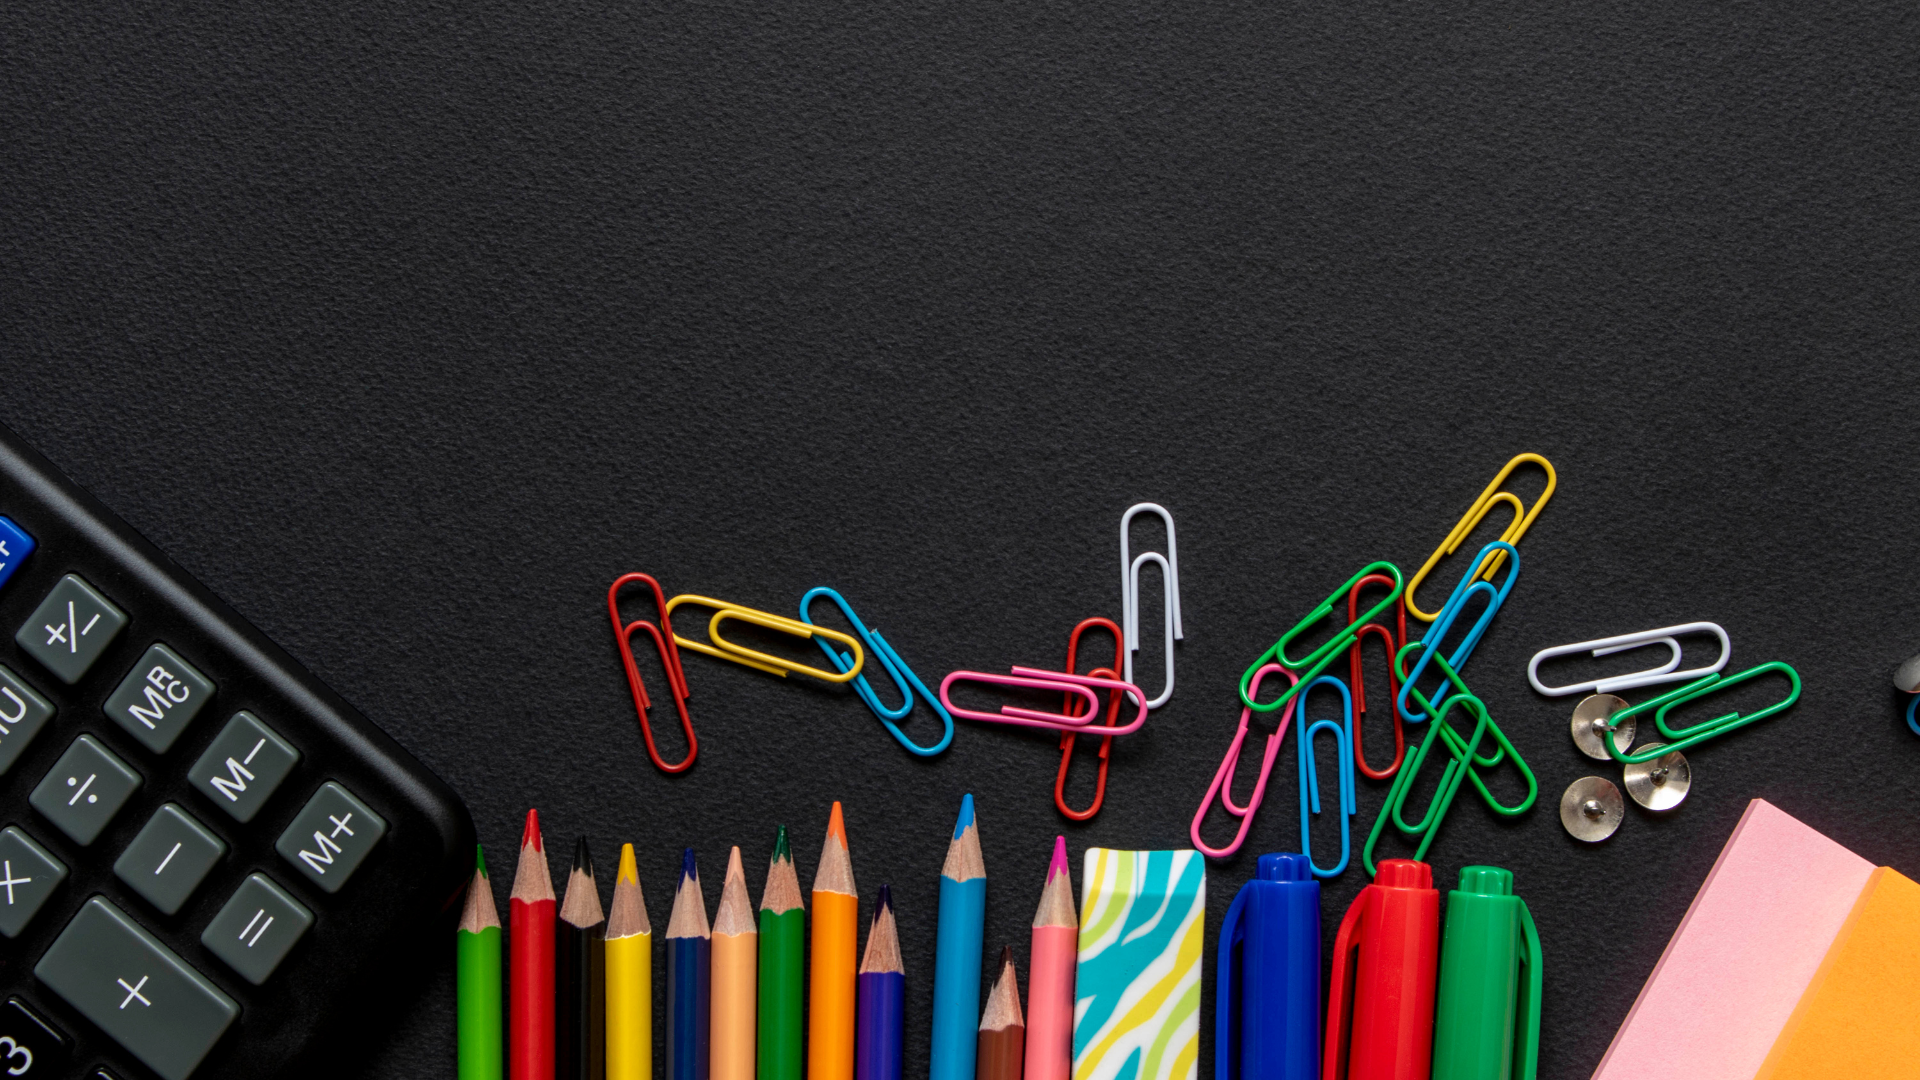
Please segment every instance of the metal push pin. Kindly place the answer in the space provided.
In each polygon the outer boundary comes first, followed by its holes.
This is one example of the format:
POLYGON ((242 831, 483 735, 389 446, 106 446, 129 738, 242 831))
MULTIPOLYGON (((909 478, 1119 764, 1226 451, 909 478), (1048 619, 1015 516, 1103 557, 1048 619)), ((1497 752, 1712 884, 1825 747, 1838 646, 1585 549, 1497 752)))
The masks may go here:
POLYGON ((1624 817, 1624 802, 1620 789, 1603 777, 1589 776, 1577 779, 1565 790, 1560 803, 1561 822, 1569 834, 1582 842, 1596 843, 1610 837, 1616 830, 1624 817))
MULTIPOLYGON (((1625 765, 1624 782, 1628 793, 1637 803, 1650 810, 1661 811, 1672 809, 1683 801, 1690 787, 1691 777, 1690 765, 1680 752, 1670 752, 1648 761, 1625 765)), ((1642 750, 1659 749, 1664 743, 1649 743, 1642 750)))
MULTIPOLYGON (((1627 707, 1628 703, 1618 696, 1607 694, 1595 694, 1583 698, 1572 713, 1571 730, 1574 743, 1586 756, 1598 760, 1611 760, 1605 745, 1606 732, 1612 714, 1627 707)), ((1636 728, 1634 717, 1627 717, 1613 731, 1614 746, 1624 755, 1632 743, 1636 728)))

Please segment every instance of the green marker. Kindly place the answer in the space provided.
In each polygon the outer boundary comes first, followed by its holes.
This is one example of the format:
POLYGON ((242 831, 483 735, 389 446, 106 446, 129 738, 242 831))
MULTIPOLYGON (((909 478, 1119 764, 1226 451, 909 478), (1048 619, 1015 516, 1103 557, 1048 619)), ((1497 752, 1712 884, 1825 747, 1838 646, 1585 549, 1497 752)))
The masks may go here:
POLYGON ((1540 941, 1526 904, 1513 894, 1513 874, 1508 870, 1487 866, 1463 867, 1460 888, 1448 894, 1440 959, 1432 1069, 1432 1080, 1534 1080, 1536 1074, 1543 975, 1540 941))
POLYGON ((502 931, 481 850, 476 845, 476 873, 471 883, 457 934, 457 994, 458 1080, 501 1080, 504 1076, 502 931))
POLYGON ((805 911, 789 845, 787 830, 783 824, 778 831, 759 913, 757 1080, 802 1080, 806 1066, 804 1047, 805 962, 805 911))

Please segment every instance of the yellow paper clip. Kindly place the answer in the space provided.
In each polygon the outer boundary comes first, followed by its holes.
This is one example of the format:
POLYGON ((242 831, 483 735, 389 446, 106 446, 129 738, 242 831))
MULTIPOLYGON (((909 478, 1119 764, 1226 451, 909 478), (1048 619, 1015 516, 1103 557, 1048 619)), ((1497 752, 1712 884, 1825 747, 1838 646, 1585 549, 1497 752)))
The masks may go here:
POLYGON ((795 672, 833 683, 846 683, 858 676, 864 664, 864 650, 857 639, 844 633, 771 613, 693 594, 682 594, 668 601, 663 617, 675 643, 680 647, 784 677, 795 672), (742 621, 801 638, 823 637, 850 647, 853 657, 851 665, 845 672, 833 672, 788 660, 727 641, 720 634, 720 623, 730 619, 742 621), (709 623, 709 643, 692 640, 670 630, 673 611, 684 603, 715 609, 709 623))
MULTIPOLYGON (((1428 613, 1417 607, 1414 599, 1417 588, 1444 557, 1455 552, 1496 504, 1506 504, 1513 510, 1514 520, 1498 539, 1508 544, 1517 544, 1553 493, 1557 482, 1554 467, 1543 456, 1523 452, 1511 459, 1497 474, 1433 553, 1408 582, 1405 593, 1405 610, 1421 621, 1431 623, 1438 617, 1438 612, 1428 613), (1547 481, 1545 488, 1530 509, 1524 507, 1520 499, 1512 493, 1498 490, 1515 469, 1528 461, 1539 465, 1546 471, 1547 481)), ((1505 553, 1495 550, 1477 569, 1469 571, 1469 577, 1477 573, 1483 580, 1490 580, 1505 559, 1505 553)))

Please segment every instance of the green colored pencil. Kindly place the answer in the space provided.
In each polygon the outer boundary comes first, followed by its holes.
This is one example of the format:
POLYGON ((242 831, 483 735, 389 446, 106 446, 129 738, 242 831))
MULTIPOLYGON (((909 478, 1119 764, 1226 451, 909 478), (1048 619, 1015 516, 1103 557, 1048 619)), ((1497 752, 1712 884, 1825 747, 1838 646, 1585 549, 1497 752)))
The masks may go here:
POLYGON ((458 1080, 502 1080, 504 1075, 502 931, 482 852, 476 845, 476 873, 470 885, 457 935, 457 992, 458 1080))
POLYGON ((803 1080, 806 1062, 804 1047, 805 959, 805 910, 790 850, 787 827, 782 824, 778 833, 759 912, 758 1009, 757 1080, 803 1080))

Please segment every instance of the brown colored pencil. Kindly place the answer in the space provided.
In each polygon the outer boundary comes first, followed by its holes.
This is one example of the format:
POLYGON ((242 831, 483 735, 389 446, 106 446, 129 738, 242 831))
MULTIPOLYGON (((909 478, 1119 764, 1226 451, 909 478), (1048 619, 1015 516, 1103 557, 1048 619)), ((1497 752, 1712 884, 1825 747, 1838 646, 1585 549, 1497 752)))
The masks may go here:
POLYGON ((1000 975, 989 995, 979 1028, 975 1080, 1021 1080, 1024 1058, 1025 1026, 1021 1011, 1018 982, 1011 946, 1003 949, 1000 975))

